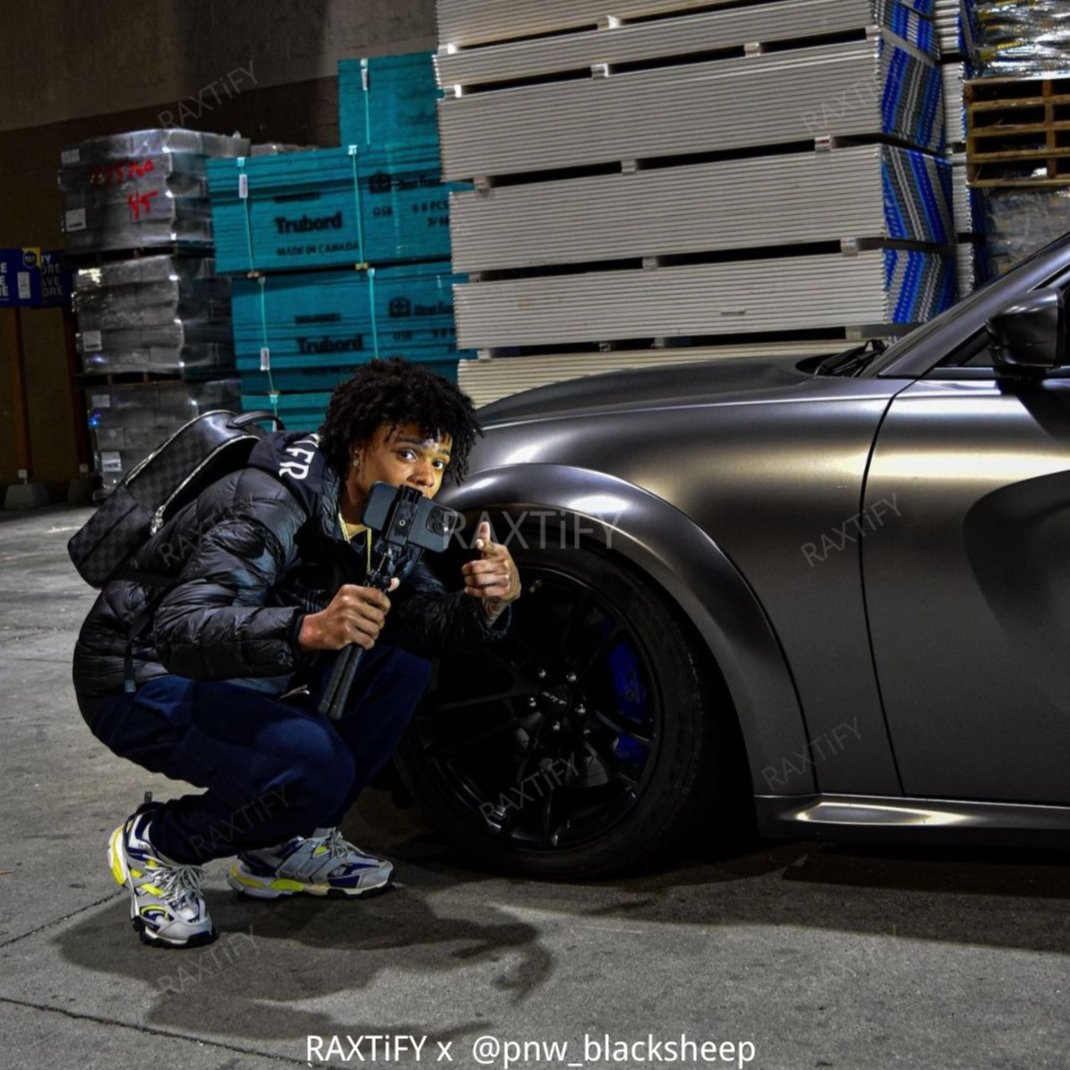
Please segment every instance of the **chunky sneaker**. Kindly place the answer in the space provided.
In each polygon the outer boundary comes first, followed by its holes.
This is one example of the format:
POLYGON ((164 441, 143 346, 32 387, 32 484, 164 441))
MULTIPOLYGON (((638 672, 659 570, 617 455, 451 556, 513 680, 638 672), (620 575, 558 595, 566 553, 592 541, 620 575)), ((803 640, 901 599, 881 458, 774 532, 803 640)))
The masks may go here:
POLYGON ((297 894, 306 894, 335 897, 355 897, 385 889, 392 879, 393 867, 390 862, 367 855, 343 838, 337 828, 316 830, 311 837, 296 837, 278 846, 246 852, 238 855, 228 874, 228 883, 236 890, 249 896, 272 899, 297 894))
POLYGON ((130 920, 144 943, 155 947, 182 948, 201 946, 213 942, 217 936, 200 891, 200 882, 204 874, 203 867, 176 863, 157 852, 149 839, 152 820, 163 810, 161 804, 146 802, 112 834, 108 847, 108 856, 112 874, 118 884, 127 886, 131 896, 130 920))

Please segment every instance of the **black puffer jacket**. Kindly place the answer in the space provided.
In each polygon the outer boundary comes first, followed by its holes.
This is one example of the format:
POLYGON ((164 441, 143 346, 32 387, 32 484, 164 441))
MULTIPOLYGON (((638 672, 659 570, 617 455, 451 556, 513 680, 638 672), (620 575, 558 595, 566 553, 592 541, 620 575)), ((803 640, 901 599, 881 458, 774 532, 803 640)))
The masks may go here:
MULTIPOLYGON (((84 623, 75 648, 73 674, 80 701, 121 692, 124 685, 124 665, 129 646, 137 684, 168 672, 197 679, 239 679, 273 693, 283 693, 311 668, 316 656, 301 652, 296 643, 303 615, 324 609, 342 583, 362 583, 365 576, 365 553, 345 540, 337 513, 341 478, 319 449, 317 436, 298 432, 272 433, 254 448, 247 467, 220 479, 173 516, 134 556, 128 569, 173 578, 173 583, 163 587, 116 579, 104 587, 84 623), (131 627, 147 611, 147 624, 131 645, 131 627)), ((393 594, 383 639, 425 656, 474 647, 505 632, 507 612, 492 629, 485 625, 481 603, 460 591, 448 593, 419 560, 418 551, 407 551, 398 573, 402 584, 393 594)))

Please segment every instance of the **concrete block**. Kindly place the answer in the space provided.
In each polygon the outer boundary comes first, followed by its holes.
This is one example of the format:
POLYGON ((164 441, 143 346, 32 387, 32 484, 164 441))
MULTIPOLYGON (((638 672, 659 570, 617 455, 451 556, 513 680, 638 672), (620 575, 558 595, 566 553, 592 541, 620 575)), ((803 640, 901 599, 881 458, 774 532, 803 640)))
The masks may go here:
POLYGON ((4 509, 30 509, 49 504, 50 498, 47 490, 41 482, 29 482, 10 485, 5 492, 4 509))

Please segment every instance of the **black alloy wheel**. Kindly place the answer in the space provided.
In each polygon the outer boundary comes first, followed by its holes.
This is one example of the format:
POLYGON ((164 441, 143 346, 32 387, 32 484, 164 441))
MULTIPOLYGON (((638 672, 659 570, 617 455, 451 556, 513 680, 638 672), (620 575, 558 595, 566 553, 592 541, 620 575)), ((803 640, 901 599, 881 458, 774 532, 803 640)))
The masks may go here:
POLYGON ((513 547, 524 585, 508 637, 476 655, 439 661, 434 685, 398 752, 402 775, 429 822, 448 838, 484 863, 536 876, 567 878, 602 876, 648 864, 677 845, 713 792, 717 715, 728 714, 712 674, 699 669, 689 633, 655 585, 600 548, 578 546, 523 550, 513 547))

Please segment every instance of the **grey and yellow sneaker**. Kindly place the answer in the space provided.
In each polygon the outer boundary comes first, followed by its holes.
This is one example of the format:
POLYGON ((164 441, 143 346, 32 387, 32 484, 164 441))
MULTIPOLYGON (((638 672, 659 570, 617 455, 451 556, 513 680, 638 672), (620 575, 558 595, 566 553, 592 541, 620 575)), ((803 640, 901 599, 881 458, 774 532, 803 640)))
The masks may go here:
POLYGON ((129 889, 131 898, 130 919, 143 942, 151 946, 169 948, 186 948, 202 946, 216 940, 216 934, 199 887, 205 871, 200 866, 175 863, 159 853, 150 841, 151 822, 162 809, 161 804, 146 802, 112 833, 108 847, 108 857, 114 880, 129 889))
POLYGON ((336 828, 316 829, 311 837, 296 837, 278 846, 241 853, 228 872, 228 882, 236 891, 258 898, 276 898, 300 894, 334 897, 355 897, 385 890, 393 877, 393 864, 366 854, 344 839, 336 828))

